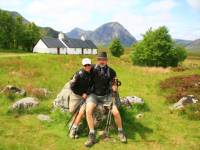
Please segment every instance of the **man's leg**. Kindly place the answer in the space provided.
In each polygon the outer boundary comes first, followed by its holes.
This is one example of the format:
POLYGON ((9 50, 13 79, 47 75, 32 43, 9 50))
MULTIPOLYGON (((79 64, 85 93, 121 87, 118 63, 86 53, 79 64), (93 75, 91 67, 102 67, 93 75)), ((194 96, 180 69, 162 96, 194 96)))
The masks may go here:
POLYGON ((118 128, 118 134, 121 142, 126 143, 127 141, 125 134, 122 127, 122 120, 118 109, 116 105, 113 105, 112 111, 113 117, 114 115, 115 122, 118 128))
POLYGON ((96 104, 89 102, 91 103, 87 103, 86 108, 86 115, 88 126, 90 130, 94 130, 94 123, 93 112, 96 106, 96 104))
POLYGON ((122 122, 120 114, 117 107, 114 105, 113 104, 112 113, 113 115, 115 120, 116 126, 117 124, 118 129, 122 129, 122 122))

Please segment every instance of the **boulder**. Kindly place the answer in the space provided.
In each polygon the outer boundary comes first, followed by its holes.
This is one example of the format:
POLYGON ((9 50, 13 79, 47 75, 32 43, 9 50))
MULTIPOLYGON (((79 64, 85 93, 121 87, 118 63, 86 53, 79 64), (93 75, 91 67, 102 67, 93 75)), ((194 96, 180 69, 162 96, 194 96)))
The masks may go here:
POLYGON ((21 99, 13 104, 12 105, 10 108, 12 110, 28 109, 35 107, 39 105, 38 99, 33 97, 27 97, 22 99, 21 99))
POLYGON ((176 109, 180 109, 184 108, 185 105, 197 103, 198 102, 198 98, 197 100, 194 95, 187 95, 189 96, 182 97, 177 103, 173 104, 174 105, 169 108, 173 110, 176 109))
POLYGON ((70 82, 66 83, 62 90, 60 92, 57 96, 55 100, 53 102, 53 108, 59 108, 63 111, 68 111, 68 109, 69 97, 72 92, 70 88, 70 82))
POLYGON ((131 107, 133 103, 134 104, 144 104, 144 100, 142 98, 135 96, 126 96, 128 97, 121 98, 121 102, 122 106, 124 106, 131 107))
POLYGON ((49 122, 53 120, 51 119, 50 116, 42 114, 40 114, 36 117, 41 121, 45 121, 49 122))
POLYGON ((13 94, 21 96, 25 96, 26 95, 26 91, 25 90, 12 85, 7 85, 1 92, 1 93, 8 94, 13 94))

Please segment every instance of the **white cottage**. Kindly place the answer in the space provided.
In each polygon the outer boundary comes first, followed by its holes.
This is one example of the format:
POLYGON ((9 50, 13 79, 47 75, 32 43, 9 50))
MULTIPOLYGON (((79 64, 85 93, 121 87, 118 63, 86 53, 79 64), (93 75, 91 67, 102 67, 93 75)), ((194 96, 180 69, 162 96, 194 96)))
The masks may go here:
POLYGON ((97 48, 95 44, 90 40, 85 40, 85 39, 82 35, 81 39, 76 39, 65 37, 66 36, 62 33, 59 33, 58 38, 54 38, 46 37, 39 40, 33 49, 33 52, 36 53, 43 53, 60 54, 97 54, 97 48))

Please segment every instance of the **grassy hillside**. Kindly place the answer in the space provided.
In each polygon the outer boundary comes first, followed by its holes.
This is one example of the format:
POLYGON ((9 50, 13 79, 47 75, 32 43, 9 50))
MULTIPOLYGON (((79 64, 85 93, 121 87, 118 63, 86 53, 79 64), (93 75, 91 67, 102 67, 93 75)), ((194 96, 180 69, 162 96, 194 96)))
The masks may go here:
MULTIPOLYGON (((80 63, 83 56, 66 56, 34 54, 28 54, 24 56, 14 56, 11 58, 5 54, 0 54, 0 88, 2 88, 8 84, 13 84, 17 86, 22 87, 28 90, 35 87, 43 87, 53 92, 48 98, 40 99, 40 106, 30 112, 19 114, 8 113, 8 106, 18 99, 17 96, 11 99, 1 94, 0 99, 0 149, 7 150, 13 149, 18 150, 66 150, 85 149, 84 144, 87 138, 86 133, 82 134, 82 137, 77 140, 73 140, 67 137, 66 132, 65 123, 66 115, 56 112, 51 112, 52 102, 58 93, 76 70, 80 68, 80 63), (40 113, 50 114, 54 121, 49 123, 40 122, 36 117, 40 113)), ((111 139, 107 141, 100 140, 92 149, 98 150, 103 149, 113 149, 117 150, 126 149, 136 149, 140 150, 151 149, 157 150, 162 149, 174 149, 185 150, 189 149, 198 150, 200 147, 200 122, 187 119, 175 113, 171 113, 168 107, 169 105, 165 103, 165 92, 161 90, 159 86, 160 82, 167 78, 180 75, 185 75, 200 74, 199 65, 200 67, 200 57, 196 56, 191 56, 182 64, 189 68, 192 64, 196 64, 198 68, 187 69, 182 72, 176 72, 169 68, 153 68, 133 66, 132 65, 128 56, 129 50, 119 59, 111 57, 109 63, 117 72, 119 78, 122 82, 122 86, 120 88, 120 96, 136 95, 145 99, 145 108, 140 108, 135 106, 132 110, 127 110, 127 112, 123 112, 125 128, 128 138, 128 144, 122 144, 118 142, 115 130, 111 134, 111 139), (136 120, 135 115, 139 112, 144 112, 144 118, 140 120, 136 120)), ((87 57, 92 58, 94 63, 97 59, 93 56, 88 55, 87 57)))

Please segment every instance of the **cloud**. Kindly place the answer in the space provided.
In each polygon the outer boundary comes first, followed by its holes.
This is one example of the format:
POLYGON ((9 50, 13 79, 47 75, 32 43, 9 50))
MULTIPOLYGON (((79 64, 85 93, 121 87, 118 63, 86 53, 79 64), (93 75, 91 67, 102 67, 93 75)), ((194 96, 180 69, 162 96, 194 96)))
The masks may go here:
POLYGON ((150 27, 157 28, 157 27, 165 25, 168 26, 172 23, 173 23, 174 19, 171 11, 175 8, 177 4, 172 0, 162 0, 154 2, 153 2, 145 6, 143 10, 143 13, 136 13, 128 11, 119 12, 119 13, 114 15, 112 19, 114 21, 118 21, 124 25, 137 39, 141 39, 142 38, 141 34, 144 34, 150 27))
MULTIPOLYGON (((184 39, 186 34, 186 36, 194 39, 199 36, 199 32, 193 28, 199 25, 199 23, 194 25, 194 21, 199 21, 193 16, 190 17, 193 18, 193 22, 188 22, 188 20, 181 20, 182 17, 175 14, 174 10, 178 11, 178 7, 181 1, 171 0, 149 0, 145 1, 137 0, 56 0, 58 1, 52 0, 0 0, 0 8, 5 9, 17 11, 30 21, 34 21, 37 25, 42 26, 49 26, 59 31, 67 32, 76 27, 92 30, 104 23, 112 21, 117 21, 123 25, 138 39, 141 39, 141 34, 145 33, 150 27, 156 28, 162 25, 166 25, 174 36, 180 36, 180 38, 182 34, 184 39), (188 24, 188 28, 183 28, 183 24, 188 24)), ((187 0, 190 5, 196 9, 199 9, 200 0, 187 0)))
POLYGON ((187 1, 191 7, 195 9, 196 10, 200 10, 200 0, 187 0, 187 1))
POLYGON ((150 12, 167 12, 173 9, 177 4, 174 0, 158 0, 160 1, 155 1, 151 3, 147 6, 146 10, 150 12))

